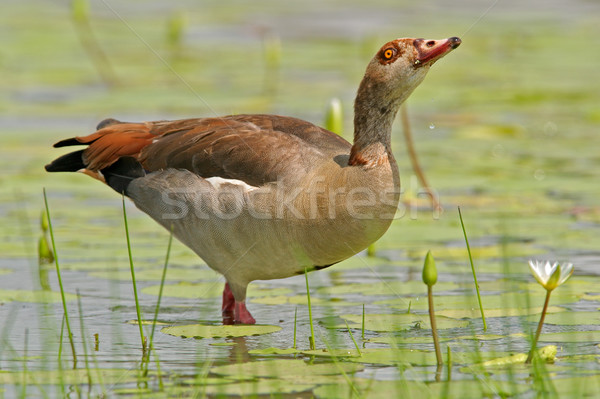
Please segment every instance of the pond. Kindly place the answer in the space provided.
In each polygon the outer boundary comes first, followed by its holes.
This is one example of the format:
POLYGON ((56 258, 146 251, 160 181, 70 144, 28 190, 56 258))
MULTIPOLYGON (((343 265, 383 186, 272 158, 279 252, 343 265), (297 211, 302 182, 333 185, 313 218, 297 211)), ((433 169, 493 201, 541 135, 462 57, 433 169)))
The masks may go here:
MULTIPOLYGON (((310 2, 283 7, 277 2, 177 4, 154 1, 119 4, 91 2, 90 11, 72 11, 68 4, 36 1, 2 4, 1 25, 0 168, 0 395, 7 397, 74 397, 257 396, 338 398, 415 396, 424 397, 593 397, 600 389, 600 184, 600 155, 595 144, 600 126, 600 81, 595 79, 600 53, 591 50, 600 28, 594 18, 600 7, 588 1, 527 3, 459 1, 449 10, 443 2, 310 2), (343 137, 352 139, 352 100, 368 60, 380 45, 397 36, 462 37, 462 46, 435 66, 406 104, 420 161, 445 210, 434 212, 411 168, 399 120, 394 127, 393 144, 403 184, 402 202, 391 228, 371 249, 330 268, 307 275, 312 309, 309 316, 306 276, 251 283, 247 305, 259 324, 249 329, 222 326, 219 309, 224 280, 182 244, 173 241, 151 351, 143 357, 120 197, 107 187, 82 174, 46 174, 42 166, 62 153, 50 146, 61 138, 89 134, 100 119, 155 120, 249 112, 284 114, 322 124, 328 100, 339 97, 345 112, 343 137), (574 276, 553 292, 538 347, 556 345, 554 361, 493 361, 529 351, 546 293, 528 271, 530 258, 574 263, 574 276), (40 216, 44 208, 42 188, 46 188, 77 362, 75 369, 54 262, 39 265, 40 216), (421 279, 424 256, 430 249, 436 260, 439 281, 433 288, 444 366, 437 370, 427 305, 427 289, 421 279), (463 213, 487 323, 484 329, 457 207, 463 213), (316 349, 311 350, 310 315, 313 322, 316 349), (98 56, 96 44, 107 57, 98 56)), ((144 336, 151 334, 169 239, 168 233, 126 201, 132 252, 144 336)))

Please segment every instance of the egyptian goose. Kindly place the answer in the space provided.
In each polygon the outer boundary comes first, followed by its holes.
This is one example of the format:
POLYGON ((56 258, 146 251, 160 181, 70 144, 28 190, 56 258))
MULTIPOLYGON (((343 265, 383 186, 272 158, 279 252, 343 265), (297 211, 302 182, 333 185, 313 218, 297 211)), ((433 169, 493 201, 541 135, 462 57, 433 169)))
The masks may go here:
POLYGON ((221 117, 135 123, 127 123, 108 118, 99 124, 94 134, 59 141, 54 147, 86 145, 85 149, 63 155, 46 166, 48 172, 81 171, 100 180, 131 199, 138 208, 149 215, 195 252, 214 270, 224 275, 226 280, 222 307, 224 323, 254 324, 255 320, 247 309, 245 303, 247 285, 254 280, 278 279, 328 267, 350 257, 369 246, 386 232, 396 212, 400 190, 399 174, 390 143, 391 127, 400 105, 422 81, 433 63, 460 45, 461 39, 452 37, 441 40, 403 38, 386 43, 369 63, 355 99, 354 144, 329 131, 300 119, 274 115, 234 115, 221 117))

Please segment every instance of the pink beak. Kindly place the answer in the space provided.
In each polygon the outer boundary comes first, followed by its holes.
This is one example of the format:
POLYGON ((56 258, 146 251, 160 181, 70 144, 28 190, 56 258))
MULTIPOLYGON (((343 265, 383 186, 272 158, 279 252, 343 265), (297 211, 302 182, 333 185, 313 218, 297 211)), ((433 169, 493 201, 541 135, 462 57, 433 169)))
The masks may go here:
POLYGON ((439 59, 457 47, 461 44, 461 39, 457 37, 451 37, 451 38, 439 40, 427 40, 420 38, 414 40, 413 44, 418 52, 418 56, 414 66, 419 67, 424 65, 427 63, 432 64, 439 59))

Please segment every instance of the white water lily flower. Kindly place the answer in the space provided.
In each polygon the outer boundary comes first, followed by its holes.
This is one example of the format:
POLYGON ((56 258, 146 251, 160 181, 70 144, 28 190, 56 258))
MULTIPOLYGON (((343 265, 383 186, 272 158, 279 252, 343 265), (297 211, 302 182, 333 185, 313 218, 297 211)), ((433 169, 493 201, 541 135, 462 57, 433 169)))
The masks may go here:
POLYGON ((529 265, 533 275, 536 279, 546 290, 551 291, 568 280, 572 274, 574 270, 572 263, 566 263, 563 265, 559 265, 556 261, 551 265, 549 261, 545 262, 535 261, 530 260, 529 265))

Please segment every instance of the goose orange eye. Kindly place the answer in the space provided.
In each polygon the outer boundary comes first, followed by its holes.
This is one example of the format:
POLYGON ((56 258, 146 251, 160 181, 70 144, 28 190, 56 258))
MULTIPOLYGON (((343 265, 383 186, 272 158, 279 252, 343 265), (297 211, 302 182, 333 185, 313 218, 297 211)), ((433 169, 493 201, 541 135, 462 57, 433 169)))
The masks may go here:
POLYGON ((389 60, 393 58, 395 54, 395 50, 391 48, 389 48, 384 51, 383 55, 386 60, 389 60))

